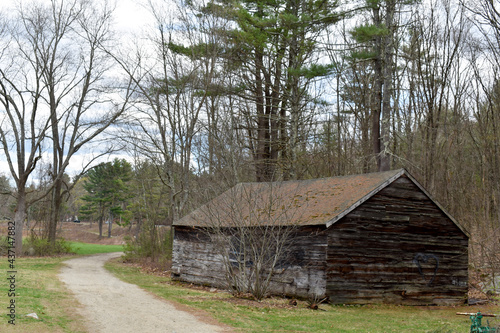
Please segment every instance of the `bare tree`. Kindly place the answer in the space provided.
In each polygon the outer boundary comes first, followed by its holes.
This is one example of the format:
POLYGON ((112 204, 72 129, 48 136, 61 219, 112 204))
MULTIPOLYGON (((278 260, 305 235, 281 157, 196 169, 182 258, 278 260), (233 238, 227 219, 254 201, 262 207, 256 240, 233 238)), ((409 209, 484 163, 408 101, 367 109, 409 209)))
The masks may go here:
POLYGON ((425 152, 423 156, 425 160, 423 164, 424 170, 424 185, 433 190, 437 159, 439 154, 438 137, 443 118, 447 117, 450 105, 449 101, 452 91, 454 77, 460 73, 454 66, 458 61, 463 50, 463 41, 467 33, 467 24, 462 8, 454 9, 449 1, 439 2, 432 3, 430 9, 415 14, 420 20, 416 21, 413 30, 416 34, 414 59, 416 72, 410 74, 416 75, 416 80, 420 83, 414 88, 415 100, 414 106, 423 112, 421 127, 423 135, 425 152))
POLYGON ((255 299, 260 300, 268 294, 273 278, 285 271, 287 266, 297 259, 290 255, 294 242, 298 240, 294 235, 298 228, 296 221, 300 220, 298 207, 293 195, 298 185, 289 184, 283 187, 280 183, 240 183, 200 209, 201 214, 206 233, 214 247, 215 252, 222 260, 227 286, 234 294, 243 294, 250 293, 255 299))
POLYGON ((500 18, 500 5, 497 1, 483 0, 474 1, 470 0, 460 0, 461 4, 473 15, 471 19, 479 30, 483 37, 483 43, 481 46, 486 52, 486 53, 491 55, 490 60, 495 63, 497 70, 500 65, 500 18))
POLYGON ((52 204, 47 236, 51 243, 55 241, 60 208, 71 186, 63 178, 72 158, 86 147, 89 156, 81 166, 81 175, 93 160, 110 151, 98 140, 106 129, 114 123, 123 112, 129 95, 127 81, 123 87, 111 81, 112 58, 103 50, 111 45, 111 32, 110 28, 112 9, 107 3, 55 0, 47 4, 40 3, 27 6, 19 3, 8 32, 10 57, 2 57, 2 102, 5 106, 4 119, 2 123, 2 138, 4 151, 8 158, 12 174, 16 180, 18 196, 18 215, 15 219, 21 233, 26 208, 25 189, 30 174, 44 154, 51 159, 49 171, 52 183, 49 189, 52 204), (14 142, 17 147, 17 160, 11 159, 9 142, 14 142))
POLYGON ((0 137, 3 153, 8 164, 10 173, 15 183, 15 189, 14 196, 16 200, 14 220, 15 226, 15 251, 19 257, 22 253, 22 241, 24 221, 26 221, 27 207, 39 198, 39 196, 28 202, 27 193, 27 187, 30 176, 35 169, 42 156, 43 143, 50 125, 46 112, 40 110, 39 105, 43 103, 43 86, 37 82, 42 75, 43 68, 37 65, 29 66, 22 60, 25 54, 21 48, 22 31, 13 18, 8 21, 2 20, 0 35, 3 47, 0 54, 0 102, 2 106, 0 113, 0 137))
MULTIPOLYGON (((44 69, 41 81, 47 91, 46 103, 50 111, 50 120, 52 147, 52 155, 51 172, 53 184, 51 217, 49 222, 48 235, 49 241, 54 242, 56 237, 56 229, 62 202, 70 187, 63 181, 63 176, 73 157, 84 147, 99 144, 96 139, 120 117, 126 107, 130 89, 127 82, 121 87, 112 82, 109 73, 112 68, 111 59, 105 49, 111 47, 111 32, 110 28, 112 9, 107 3, 100 5, 90 2, 71 1, 67 2, 52 2, 52 6, 45 11, 48 26, 35 23, 31 16, 22 17, 26 31, 38 31, 37 35, 32 36, 33 42, 41 40, 32 51, 36 55, 35 59, 44 69), (123 99, 117 98, 117 91, 124 91, 123 99)), ((96 157, 110 152, 114 149, 110 147, 100 151, 83 165, 81 175, 96 157)))
POLYGON ((168 189, 170 206, 170 221, 178 219, 186 210, 191 189, 194 148, 196 141, 204 127, 203 119, 208 120, 216 107, 216 92, 218 88, 214 81, 218 75, 215 54, 221 50, 214 37, 201 31, 208 25, 204 17, 192 15, 187 7, 179 7, 175 14, 169 15, 167 10, 163 10, 155 4, 150 4, 150 9, 156 23, 155 31, 148 37, 151 53, 139 50, 126 61, 119 62, 134 83, 134 101, 133 113, 129 118, 129 143, 137 148, 141 154, 152 161, 157 167, 161 181, 168 189))

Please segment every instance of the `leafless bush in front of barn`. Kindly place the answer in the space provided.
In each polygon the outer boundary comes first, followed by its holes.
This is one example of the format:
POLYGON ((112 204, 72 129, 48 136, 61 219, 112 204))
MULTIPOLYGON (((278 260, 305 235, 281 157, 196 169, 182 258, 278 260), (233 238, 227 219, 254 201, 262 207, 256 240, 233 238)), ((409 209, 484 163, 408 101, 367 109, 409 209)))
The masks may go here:
POLYGON ((293 259, 290 253, 294 238, 294 231, 298 228, 289 222, 296 220, 297 209, 295 201, 286 198, 294 197, 284 194, 280 185, 275 183, 269 183, 264 186, 253 186, 256 184, 241 184, 230 190, 216 206, 208 205, 204 207, 204 213, 209 224, 207 232, 218 253, 222 258, 228 288, 235 294, 251 294, 257 301, 266 296, 273 278, 284 271, 293 259))

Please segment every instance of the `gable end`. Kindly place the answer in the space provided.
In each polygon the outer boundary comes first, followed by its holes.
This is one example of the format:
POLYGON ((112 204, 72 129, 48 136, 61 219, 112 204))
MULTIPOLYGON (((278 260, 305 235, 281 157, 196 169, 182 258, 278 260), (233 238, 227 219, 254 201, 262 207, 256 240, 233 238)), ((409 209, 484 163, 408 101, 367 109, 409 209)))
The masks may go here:
POLYGON ((434 200, 430 194, 420 185, 416 179, 408 173, 405 169, 401 169, 398 173, 388 179, 379 186, 355 203, 350 207, 326 223, 326 227, 328 228, 340 220, 348 214, 382 190, 386 188, 401 177, 405 177, 415 185, 427 199, 428 199, 448 218, 460 229, 462 233, 468 237, 470 237, 469 232, 454 219, 438 202, 434 200))
POLYGON ((407 172, 402 168, 398 173, 391 177, 381 184, 376 188, 367 194, 347 209, 330 220, 326 222, 326 227, 328 228, 358 207, 369 199, 374 195, 389 185, 404 174, 407 172))

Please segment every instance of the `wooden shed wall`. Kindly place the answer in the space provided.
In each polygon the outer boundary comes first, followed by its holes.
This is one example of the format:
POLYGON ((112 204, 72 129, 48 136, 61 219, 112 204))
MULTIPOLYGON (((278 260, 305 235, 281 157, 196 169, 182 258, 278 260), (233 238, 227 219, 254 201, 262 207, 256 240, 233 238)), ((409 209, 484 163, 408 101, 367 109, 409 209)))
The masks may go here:
POLYGON ((196 228, 175 226, 173 246, 172 265, 172 278, 182 281, 196 284, 223 287, 226 281, 224 273, 223 257, 218 254, 213 244, 205 231, 196 228))
POLYGON ((405 175, 397 180, 361 205, 331 227, 328 233, 327 293, 332 303, 386 303, 409 304, 439 304, 462 303, 466 300, 468 273, 468 237, 413 183, 405 175))
MULTIPOLYGON (((293 244, 290 248, 285 262, 275 269, 275 274, 270 284, 270 294, 305 297, 326 295, 326 277, 325 270, 326 266, 327 236, 324 227, 302 227, 293 232, 293 244)), ((172 269, 172 277, 177 280, 222 288, 228 288, 225 276, 225 270, 222 258, 217 252, 204 230, 188 227, 176 226, 174 235, 172 269)))
MULTIPOLYGON (((288 263, 282 272, 275 275, 270 286, 270 293, 277 295, 282 295, 308 298, 309 297, 323 297, 326 293, 326 269, 327 237, 326 228, 322 226, 309 226, 298 228, 294 233, 292 244, 289 250, 288 263)), ((280 267, 274 271, 280 272, 280 267)))

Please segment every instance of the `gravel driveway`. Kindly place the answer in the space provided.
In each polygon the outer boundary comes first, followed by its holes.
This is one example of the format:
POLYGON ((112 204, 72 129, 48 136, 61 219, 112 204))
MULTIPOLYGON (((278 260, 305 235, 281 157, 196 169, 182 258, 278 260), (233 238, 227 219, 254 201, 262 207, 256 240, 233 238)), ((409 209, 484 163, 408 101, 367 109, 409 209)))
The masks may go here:
POLYGON ((171 304, 158 298, 134 285, 121 281, 104 269, 104 262, 112 258, 118 257, 122 253, 108 253, 72 259, 65 261, 66 266, 62 268, 59 277, 75 295, 77 299, 83 306, 79 311, 85 319, 89 332, 123 333, 128 332, 186 332, 193 333, 228 332, 224 328, 202 321, 193 314, 179 310, 171 304))

